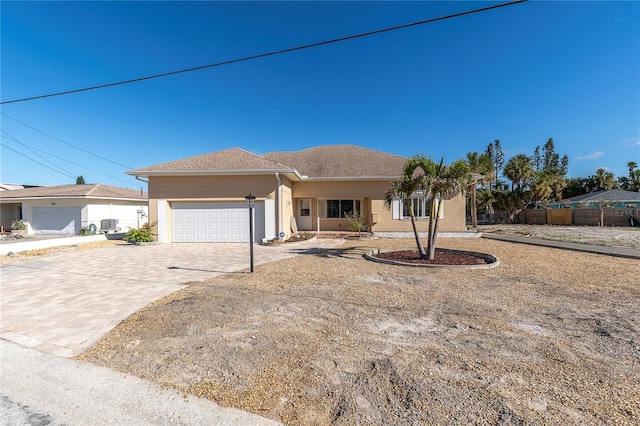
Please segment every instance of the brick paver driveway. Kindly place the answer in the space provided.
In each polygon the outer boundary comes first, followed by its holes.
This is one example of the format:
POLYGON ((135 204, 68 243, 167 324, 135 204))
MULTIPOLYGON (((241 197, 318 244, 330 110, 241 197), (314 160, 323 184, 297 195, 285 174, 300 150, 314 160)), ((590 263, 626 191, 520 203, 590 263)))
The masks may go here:
MULTIPOLYGON (((183 287, 185 282, 206 280, 219 274, 247 269, 249 265, 249 244, 225 243, 221 244, 163 244, 143 246, 119 245, 0 264, 0 337, 34 349, 60 356, 70 357, 82 352, 128 316, 148 304, 183 287)), ((318 240, 308 242, 270 247, 255 245, 255 265, 294 256, 306 248, 330 248, 340 244, 342 240, 318 240)))

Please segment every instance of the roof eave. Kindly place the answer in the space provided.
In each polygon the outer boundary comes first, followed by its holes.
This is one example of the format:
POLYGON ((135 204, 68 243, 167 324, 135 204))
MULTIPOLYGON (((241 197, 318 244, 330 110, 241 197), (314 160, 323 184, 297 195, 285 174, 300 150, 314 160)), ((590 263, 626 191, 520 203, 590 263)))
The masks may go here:
POLYGON ((344 177, 305 177, 304 181, 388 181, 397 180, 401 178, 401 176, 346 176, 344 177))
POLYGON ((303 176, 295 169, 279 169, 275 170, 208 170, 190 171, 186 170, 178 171, 130 171, 124 173, 128 175, 140 177, 167 176, 221 176, 242 175, 246 176, 257 175, 275 175, 276 173, 290 175, 302 180, 303 176))
POLYGON ((133 201, 146 201, 147 198, 114 197, 91 196, 77 195, 46 195, 44 196, 37 196, 15 197, 1 197, 0 202, 5 201, 20 201, 31 200, 54 199, 93 199, 110 200, 133 201))

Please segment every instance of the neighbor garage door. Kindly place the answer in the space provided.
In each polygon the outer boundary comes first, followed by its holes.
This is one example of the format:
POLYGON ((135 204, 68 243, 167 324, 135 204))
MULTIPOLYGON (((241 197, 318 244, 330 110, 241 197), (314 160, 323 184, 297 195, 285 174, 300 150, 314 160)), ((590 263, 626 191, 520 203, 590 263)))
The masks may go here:
MULTIPOLYGON (((173 242, 249 242, 249 212, 246 203, 172 203, 173 242)), ((260 241, 264 236, 264 203, 256 203, 254 215, 255 219, 255 241, 260 241)))
POLYGON ((35 234, 76 234, 80 231, 81 225, 81 207, 43 207, 39 208, 33 207, 32 227, 35 234))

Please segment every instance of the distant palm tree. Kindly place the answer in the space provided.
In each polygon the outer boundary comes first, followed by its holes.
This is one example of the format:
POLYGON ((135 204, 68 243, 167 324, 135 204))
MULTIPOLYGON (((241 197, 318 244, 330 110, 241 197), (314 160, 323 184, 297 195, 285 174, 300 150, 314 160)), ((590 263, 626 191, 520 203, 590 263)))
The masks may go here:
POLYGON ((470 195, 470 206, 472 226, 473 228, 477 228, 477 211, 478 207, 477 200, 477 185, 485 185, 493 181, 495 176, 495 171, 491 157, 486 153, 469 152, 466 156, 466 163, 468 170, 471 175, 471 181, 467 189, 470 195))
POLYGON ((514 187, 518 189, 522 189, 525 183, 532 177, 534 172, 531 158, 524 154, 518 154, 509 160, 504 167, 503 174, 512 182, 511 189, 514 190, 514 187))
POLYGON ((590 177, 592 181, 595 191, 608 190, 612 189, 616 186, 616 181, 613 173, 609 172, 602 168, 597 169, 595 174, 590 177))

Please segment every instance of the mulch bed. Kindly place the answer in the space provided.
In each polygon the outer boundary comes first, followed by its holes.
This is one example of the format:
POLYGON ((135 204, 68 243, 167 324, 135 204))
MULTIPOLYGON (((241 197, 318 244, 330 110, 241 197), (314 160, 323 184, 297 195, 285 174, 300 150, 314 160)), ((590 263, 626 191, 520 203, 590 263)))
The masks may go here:
POLYGON ((485 259, 463 252, 447 250, 442 250, 436 249, 434 258, 433 260, 421 259, 418 250, 403 250, 399 251, 383 252, 374 256, 382 259, 415 264, 429 264, 452 265, 476 265, 487 264, 485 259))

